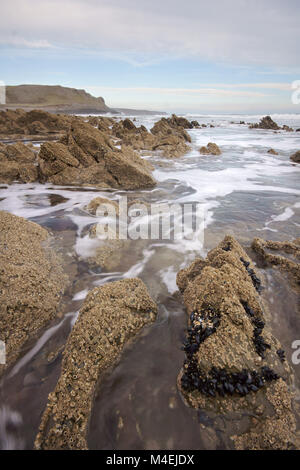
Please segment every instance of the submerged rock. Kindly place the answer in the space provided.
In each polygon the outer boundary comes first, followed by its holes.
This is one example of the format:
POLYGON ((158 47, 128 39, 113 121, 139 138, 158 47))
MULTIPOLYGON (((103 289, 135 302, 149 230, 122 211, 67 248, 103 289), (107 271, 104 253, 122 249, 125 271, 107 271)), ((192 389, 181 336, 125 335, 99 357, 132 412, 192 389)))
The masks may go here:
POLYGON ((41 328, 56 316, 62 295, 67 283, 67 279, 63 272, 60 261, 52 249, 47 246, 49 235, 45 229, 34 223, 8 213, 0 211, 0 273, 0 290, 1 294, 0 311, 0 339, 6 343, 7 365, 0 365, 0 374, 16 360, 25 342, 41 328))
POLYGON ((255 417, 257 408, 263 406, 264 414, 259 419, 259 425, 250 426, 250 431, 233 438, 237 448, 274 449, 290 448, 294 442, 295 419, 291 409, 291 396, 288 385, 291 377, 291 370, 278 354, 281 349, 280 343, 273 337, 266 323, 267 316, 260 297, 261 283, 250 259, 234 238, 227 236, 217 248, 209 252, 206 260, 198 259, 187 268, 177 274, 177 284, 182 294, 189 318, 188 334, 184 346, 186 360, 178 378, 178 386, 187 403, 195 408, 213 411, 217 414, 244 413, 252 413, 255 417))
POLYGON ((298 151, 290 157, 291 160, 296 163, 300 163, 300 151, 298 151))
POLYGON ((251 247, 260 257, 263 260, 267 263, 279 269, 280 271, 287 272, 293 284, 300 289, 300 266, 299 262, 300 258, 300 237, 292 242, 288 241, 281 242, 267 241, 259 238, 255 238, 252 243, 251 247), (275 255, 273 252, 279 253, 275 255), (292 255, 288 257, 285 255, 292 255))
POLYGON ((86 298, 73 329, 68 338, 63 355, 61 374, 54 391, 50 394, 47 406, 42 418, 35 444, 36 449, 87 449, 87 428, 92 407, 95 388, 98 381, 109 368, 116 365, 125 346, 139 333, 142 328, 155 320, 157 309, 156 305, 150 297, 146 287, 140 279, 127 279, 120 281, 108 283, 91 291, 86 298))
POLYGON ((221 155, 222 152, 221 151, 217 144, 213 143, 208 143, 208 144, 205 148, 204 146, 199 149, 199 152, 203 155, 214 155, 216 156, 221 155))
POLYGON ((112 205, 116 213, 116 215, 119 215, 119 206, 117 202, 113 200, 106 198, 98 196, 90 201, 86 207, 86 210, 93 215, 96 215, 97 210, 99 206, 103 204, 108 205, 112 205))
POLYGON ((278 152, 273 149, 269 149, 271 150, 268 150, 268 154, 274 155, 278 155, 278 152))

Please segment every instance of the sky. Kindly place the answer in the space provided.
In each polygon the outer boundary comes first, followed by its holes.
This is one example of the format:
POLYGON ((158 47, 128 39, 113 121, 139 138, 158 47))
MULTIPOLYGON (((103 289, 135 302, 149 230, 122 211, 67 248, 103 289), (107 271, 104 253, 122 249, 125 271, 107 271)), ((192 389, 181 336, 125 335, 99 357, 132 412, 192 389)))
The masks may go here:
POLYGON ((69 86, 86 90, 95 96, 103 96, 108 106, 180 112, 203 113, 300 113, 300 105, 292 102, 292 83, 300 78, 300 0, 117 0, 0 0, 0 80, 9 85, 26 84, 41 84, 69 86))

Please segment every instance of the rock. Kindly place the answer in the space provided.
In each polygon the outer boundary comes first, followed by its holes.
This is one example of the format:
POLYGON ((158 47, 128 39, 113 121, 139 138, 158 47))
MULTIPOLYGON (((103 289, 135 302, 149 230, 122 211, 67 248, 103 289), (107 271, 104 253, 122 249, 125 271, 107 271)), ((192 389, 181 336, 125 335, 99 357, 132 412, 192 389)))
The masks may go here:
POLYGON ((136 127, 132 121, 128 118, 126 118, 123 122, 123 126, 125 129, 132 130, 136 130, 136 127))
POLYGON ((104 165, 99 164, 95 164, 85 168, 81 168, 67 167, 62 171, 49 177, 48 179, 51 183, 56 185, 85 186, 93 186, 105 189, 113 187, 115 181, 113 177, 105 172, 104 165))
POLYGON ((204 147, 204 146, 199 149, 199 152, 204 155, 214 155, 216 156, 221 155, 222 152, 221 151, 217 144, 213 143, 208 143, 207 147, 204 147))
POLYGON ((86 123, 73 121, 69 134, 74 140, 76 144, 80 147, 82 151, 88 155, 92 156, 95 162, 99 162, 103 159, 104 155, 113 150, 114 147, 110 139, 106 134, 90 125, 86 123))
POLYGON ((268 149, 268 154, 274 155, 278 155, 278 151, 277 153, 274 149, 270 149, 269 151, 268 149))
POLYGON ((139 155, 129 148, 122 148, 122 151, 117 151, 104 155, 105 168, 114 178, 116 182, 116 186, 126 189, 151 188, 155 186, 156 183, 149 171, 152 166, 147 161, 142 159, 139 155))
POLYGON ((19 171, 18 178, 19 181, 25 183, 31 183, 37 181, 39 176, 38 170, 37 166, 31 163, 27 163, 29 164, 20 164, 18 170, 19 171))
POLYGON ((279 341, 273 336, 267 323, 269 315, 260 298, 261 282, 251 260, 235 239, 228 235, 219 246, 208 253, 206 260, 197 259, 187 268, 177 274, 177 285, 182 293, 188 316, 188 334, 184 346, 186 360, 178 378, 178 386, 187 404, 195 408, 213 412, 217 415, 224 414, 229 420, 233 413, 248 414, 255 416, 255 410, 263 403, 265 411, 258 421, 252 424, 247 432, 233 438, 237 448, 258 449, 283 449, 290 448, 295 439, 295 419, 291 405, 291 393, 288 385, 292 383, 292 372, 288 364, 282 361, 277 352, 281 347, 279 341))
POLYGON ((300 287, 300 266, 299 262, 300 256, 300 240, 299 238, 291 242, 287 241, 282 242, 268 241, 259 238, 255 238, 252 243, 251 247, 259 256, 264 262, 274 266, 280 270, 280 271, 287 272, 292 282, 296 287, 300 287), (276 252, 280 254, 271 253, 276 252))
POLYGON ((27 126, 28 132, 28 134, 33 135, 44 135, 48 133, 48 129, 47 129, 46 125, 39 121, 34 121, 27 126))
POLYGON ((300 132, 300 128, 299 127, 296 131, 296 132, 300 132))
POLYGON ((300 151, 298 151, 290 157, 291 160, 296 163, 300 163, 300 151))
POLYGON ((171 118, 160 118, 162 119, 155 123, 151 130, 151 133, 157 136, 161 137, 165 137, 171 135, 176 135, 186 142, 191 142, 191 139, 188 133, 186 132, 184 127, 178 124, 175 123, 178 121, 171 118))
POLYGON ((5 160, 1 160, 0 165, 0 182, 3 183, 10 184, 18 180, 19 176, 19 165, 15 162, 11 162, 6 159, 5 160))
POLYGON ((116 215, 119 215, 119 206, 117 202, 113 200, 110 200, 106 198, 102 197, 97 197, 93 199, 92 199, 86 207, 86 210, 93 215, 97 215, 96 214, 98 208, 101 204, 105 204, 112 205, 114 208, 116 212, 116 215))
POLYGON ((199 128, 200 126, 199 122, 195 120, 191 121, 191 124, 193 128, 199 128))
POLYGON ((98 129, 107 133, 110 132, 110 129, 113 124, 114 124, 115 120, 111 118, 105 117, 99 117, 98 122, 98 129))
POLYGON ((96 386, 105 371, 116 365, 119 360, 125 345, 134 339, 143 327, 154 321, 157 313, 157 307, 150 297, 146 287, 140 279, 127 279, 121 281, 108 283, 91 291, 86 298, 80 311, 76 322, 69 336, 64 350, 60 376, 55 389, 49 396, 48 404, 44 413, 35 442, 35 449, 87 449, 87 429, 96 386))
POLYGON ((170 158, 177 158, 188 152, 191 148, 185 144, 181 138, 175 135, 169 135, 169 136, 158 139, 157 143, 153 145, 152 150, 161 150, 163 155, 164 156, 170 158))
POLYGON ((20 142, 10 145, 0 144, 0 182, 10 184, 16 181, 24 183, 37 181, 38 177, 38 169, 34 162, 36 158, 34 151, 28 146, 20 142))
POLYGON ((100 222, 92 226, 89 232, 90 239, 98 239, 98 246, 95 246, 93 253, 87 260, 92 267, 100 267, 104 270, 110 272, 124 264, 124 257, 125 253, 124 250, 130 250, 130 240, 120 239, 119 235, 113 230, 100 222), (102 234, 105 230, 107 234, 107 238, 102 240, 98 238, 98 229, 100 228, 102 234))
POLYGON ((266 116, 262 118, 258 124, 250 124, 249 127, 251 129, 262 129, 271 130, 275 131, 282 130, 289 132, 293 132, 293 129, 286 125, 284 125, 281 127, 275 122, 274 122, 270 116, 266 116))
POLYGON ((53 114, 37 109, 27 112, 18 108, 17 110, 0 111, 0 134, 8 135, 13 134, 53 134, 68 130, 69 127, 72 120, 79 119, 70 116, 53 114))
POLYGON ((0 159, 0 182, 3 183, 10 184, 17 181, 24 183, 33 182, 38 180, 38 168, 32 163, 18 163, 14 161, 10 161, 6 159, 0 159))
POLYGON ((280 130, 280 128, 276 122, 274 122, 270 116, 265 116, 267 117, 263 117, 258 124, 251 124, 249 127, 252 129, 259 129, 276 130, 280 130))
POLYGON ((39 154, 39 158, 40 168, 42 175, 47 178, 60 172, 61 172, 68 167, 79 167, 79 161, 69 152, 68 147, 61 143, 55 142, 47 142, 42 145, 39 154))
POLYGON ((89 117, 87 122, 91 125, 95 127, 98 127, 98 117, 94 116, 93 117, 89 117))
POLYGON ((185 130, 185 128, 193 128, 192 124, 184 118, 180 118, 173 114, 171 118, 162 118, 152 126, 151 132, 156 138, 155 142, 151 150, 162 150, 163 155, 167 157, 178 157, 188 152, 190 148, 187 143, 191 142, 191 137, 185 130))
POLYGON ((17 143, 9 145, 4 146, 5 148, 3 152, 6 156, 8 160, 13 161, 25 163, 30 162, 34 162, 36 159, 36 155, 34 151, 28 146, 20 142, 17 142, 17 143))
POLYGON ((67 279, 63 272, 60 261, 53 250, 48 246, 49 240, 49 234, 45 229, 34 223, 8 213, 1 211, 0 216, 0 291, 1 295, 0 310, 0 339, 6 343, 7 365, 0 365, 0 374, 17 359, 26 341, 56 316, 61 298, 67 283, 67 279))
POLYGON ((94 127, 87 123, 78 123, 74 121, 67 135, 62 138, 60 142, 48 142, 42 145, 39 155, 40 168, 43 181, 48 180, 53 184, 64 185, 93 185, 104 188, 108 187, 128 189, 151 188, 157 184, 151 175, 152 165, 142 158, 129 147, 123 146, 121 150, 115 147, 108 136, 94 127))
POLYGON ((155 137, 149 132, 147 130, 144 126, 136 127, 133 122, 129 119, 125 119, 124 121, 120 121, 116 123, 112 126, 112 134, 121 140, 122 145, 129 146, 136 150, 152 150, 153 145, 156 141, 155 137))

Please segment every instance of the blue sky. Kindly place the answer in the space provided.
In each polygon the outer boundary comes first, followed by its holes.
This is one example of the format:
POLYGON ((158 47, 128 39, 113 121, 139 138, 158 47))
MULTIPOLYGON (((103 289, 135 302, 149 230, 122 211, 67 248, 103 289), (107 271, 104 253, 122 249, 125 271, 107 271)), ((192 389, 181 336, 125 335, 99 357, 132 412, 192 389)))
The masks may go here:
POLYGON ((46 84, 57 84, 85 89, 96 96, 103 96, 110 107, 128 107, 183 112, 266 113, 285 112, 300 113, 300 105, 291 104, 292 82, 300 79, 299 47, 300 39, 300 2, 296 0, 246 0, 213 0, 209 1, 193 0, 180 1, 112 0, 12 0, 0 3, 0 79, 7 84, 35 83, 46 84))

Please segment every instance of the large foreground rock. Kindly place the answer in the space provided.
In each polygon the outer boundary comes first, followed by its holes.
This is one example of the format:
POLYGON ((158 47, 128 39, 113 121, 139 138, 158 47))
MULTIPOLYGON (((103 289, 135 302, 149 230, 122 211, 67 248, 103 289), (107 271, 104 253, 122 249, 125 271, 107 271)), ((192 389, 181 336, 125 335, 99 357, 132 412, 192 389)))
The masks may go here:
POLYGON ((63 272, 60 262, 53 250, 48 247, 49 234, 46 230, 36 224, 6 212, 0 211, 0 218, 0 339, 6 343, 7 365, 0 365, 0 374, 17 359, 25 342, 42 327, 56 316, 59 306, 62 294, 67 283, 67 279, 63 272))
POLYGON ((233 417, 231 413, 250 414, 256 419, 249 423, 247 431, 231 437, 238 449, 287 449, 293 447, 295 424, 289 388, 291 380, 291 371, 287 363, 283 361, 284 356, 280 344, 272 335, 267 323, 268 314, 262 303, 259 293, 262 287, 261 282, 250 259, 238 243, 231 237, 226 237, 220 245, 209 253, 206 260, 198 259, 190 266, 178 273, 177 284, 182 293, 189 319, 189 331, 184 345, 186 360, 178 378, 178 386, 188 404, 193 407, 233 417))
POLYGON ((75 121, 67 135, 62 138, 59 143, 46 143, 41 146, 39 157, 42 180, 47 180, 55 184, 82 185, 88 184, 96 186, 129 189, 150 188, 156 185, 155 181, 151 175, 152 166, 129 147, 123 147, 122 150, 115 147, 107 134, 104 133, 87 123, 79 123, 75 121))
POLYGON ((43 416, 35 444, 36 449, 87 449, 87 428, 93 402, 93 398, 96 384, 106 370, 116 364, 124 348, 139 332, 146 325, 154 321, 157 313, 157 307, 150 297, 146 287, 140 279, 127 279, 121 281, 109 283, 90 292, 87 297, 79 313, 78 318, 68 339, 63 355, 61 374, 54 392, 50 394, 48 404, 43 416))

